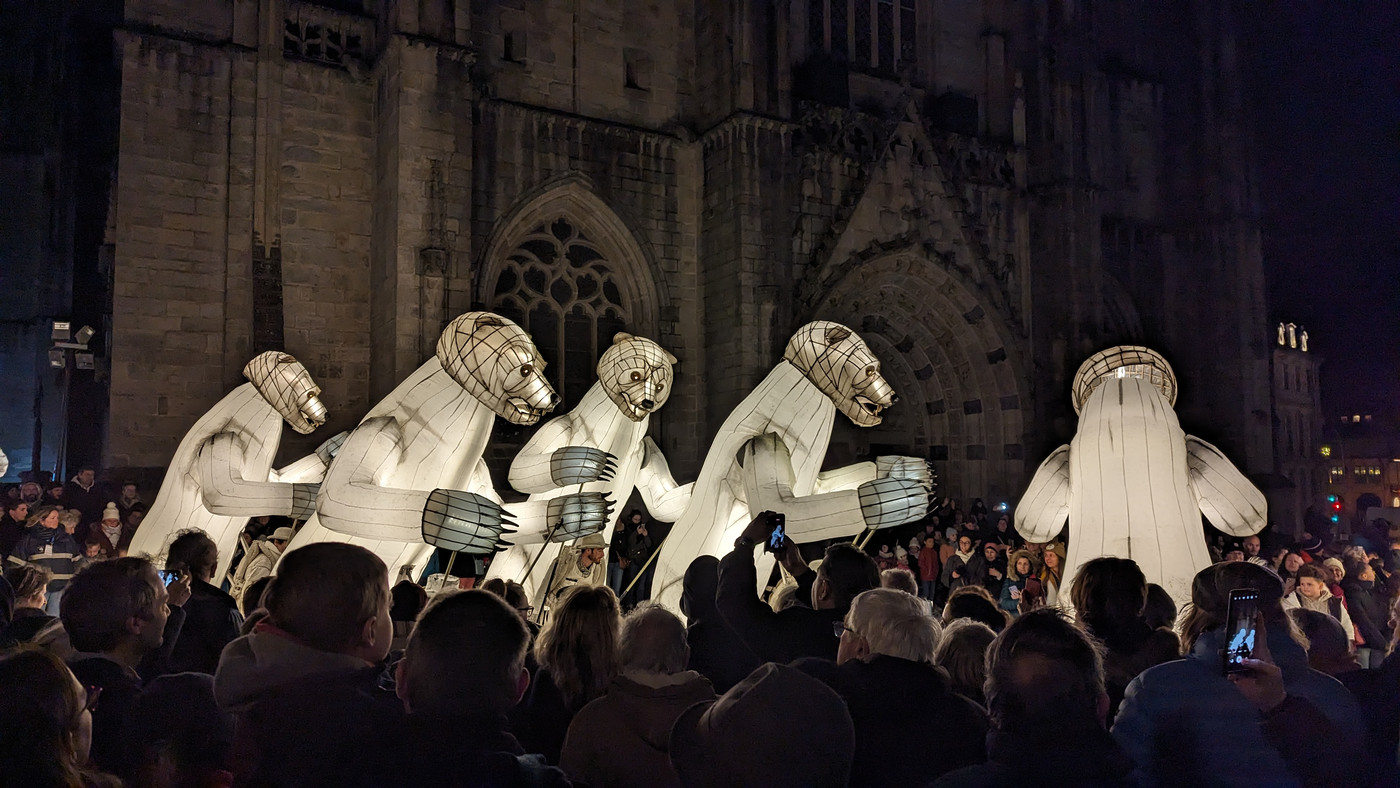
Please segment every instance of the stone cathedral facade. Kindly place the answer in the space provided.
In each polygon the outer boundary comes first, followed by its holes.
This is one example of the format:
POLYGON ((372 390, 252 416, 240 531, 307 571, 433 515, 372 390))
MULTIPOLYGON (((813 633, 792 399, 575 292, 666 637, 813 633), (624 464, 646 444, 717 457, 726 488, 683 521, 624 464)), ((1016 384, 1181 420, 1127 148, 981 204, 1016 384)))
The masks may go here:
MULTIPOLYGON (((717 425, 775 362, 793 328, 816 317, 848 323, 873 347, 902 399, 879 429, 837 428, 832 461, 896 451, 933 459, 948 494, 1014 501, 1040 458, 1074 432, 1068 385, 1081 360, 1110 343, 1147 343, 1166 354, 1181 379, 1180 420, 1252 471, 1270 471, 1269 366, 1256 202, 1236 51, 1240 47, 1230 1, 945 0, 127 0, 114 43, 120 70, 120 128, 107 227, 112 263, 111 409, 105 465, 136 469, 162 466, 192 422, 235 383, 252 353, 283 347, 308 364, 333 412, 324 434, 347 428, 430 354, 443 323, 468 308, 489 308, 516 319, 534 335, 568 408, 592 382, 595 360, 619 329, 654 338, 679 357, 675 391, 654 427, 679 476, 691 478, 717 425)), ((324 438, 318 434, 283 447, 293 457, 324 438)), ((499 455, 525 436, 500 427, 499 455)))

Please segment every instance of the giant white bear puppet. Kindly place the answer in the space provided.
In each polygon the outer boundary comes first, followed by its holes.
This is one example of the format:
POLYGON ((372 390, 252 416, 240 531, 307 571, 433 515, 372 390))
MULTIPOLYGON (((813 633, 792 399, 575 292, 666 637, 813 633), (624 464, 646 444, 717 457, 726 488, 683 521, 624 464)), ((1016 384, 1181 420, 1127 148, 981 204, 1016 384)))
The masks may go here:
MULTIPOLYGON (((315 541, 338 541, 359 544, 379 554, 396 577, 402 567, 422 569, 434 546, 477 554, 492 553, 513 524, 512 516, 561 523, 559 531, 577 536, 600 530, 608 522, 609 502, 598 492, 576 492, 548 502, 515 504, 510 514, 501 505, 482 457, 496 415, 514 424, 531 425, 557 404, 559 398, 543 375, 544 363, 528 334, 512 321, 489 312, 468 312, 451 321, 441 336, 434 355, 369 411, 345 442, 328 471, 317 502, 317 512, 289 545, 288 552, 315 541)), ((592 479, 587 468, 580 470, 580 479, 592 479)))
POLYGON ((315 452, 279 470, 271 467, 281 439, 283 420, 299 433, 309 434, 324 423, 327 413, 319 398, 320 391, 308 371, 291 354, 268 350, 249 361, 242 372, 249 382, 234 389, 195 423, 176 448, 157 498, 133 538, 129 549, 132 554, 160 555, 174 534, 182 529, 197 528, 206 532, 218 546, 219 562, 214 578, 223 578, 235 551, 238 535, 249 517, 280 515, 300 520, 312 515, 319 483, 341 435, 325 443, 315 452))
MULTIPOLYGON (((677 485, 659 447, 647 435, 650 417, 665 404, 670 395, 675 357, 650 339, 619 332, 597 363, 598 379, 573 410, 542 425, 512 461, 509 478, 514 489, 530 494, 531 502, 554 500, 580 489, 605 494, 614 502, 627 501, 634 488, 639 490, 650 513, 664 522, 678 519, 689 502, 692 485, 677 485), (596 480, 584 482, 579 476, 580 469, 596 480)), ((517 518, 518 532, 510 538, 516 546, 495 557, 488 575, 523 582, 532 600, 540 598, 561 542, 579 534, 561 531, 557 522, 525 516, 517 518), (522 576, 533 563, 529 578, 522 576)))
MULTIPOLYGON (((785 348, 784 357, 750 395, 731 412, 711 444, 686 511, 675 524, 661 552, 655 583, 661 603, 678 610, 683 576, 691 561, 701 555, 723 555, 755 514, 768 510, 785 513, 789 538, 798 543, 853 536, 865 528, 886 528, 917 520, 926 514, 933 483, 927 463, 921 458, 891 457, 820 472, 838 409, 861 428, 879 425, 883 412, 898 397, 880 373, 879 362, 860 337, 842 324, 817 320, 798 329, 785 348)), ((760 583, 769 573, 760 567, 760 583)))
POLYGON ((1193 576, 1211 563, 1202 528, 1201 513, 1219 530, 1239 538, 1257 533, 1266 525, 1266 499, 1215 446, 1183 432, 1173 408, 1178 384, 1169 363, 1156 352, 1141 346, 1118 346, 1094 354, 1080 366, 1072 386, 1073 403, 1079 415, 1078 431, 1070 444, 1057 449, 1041 464, 1016 509, 1016 530, 1030 542, 1048 542, 1057 536, 1069 518, 1070 530, 1062 588, 1068 588, 1079 566, 1100 555, 1133 559, 1151 582, 1161 584, 1179 604, 1189 601, 1193 576))

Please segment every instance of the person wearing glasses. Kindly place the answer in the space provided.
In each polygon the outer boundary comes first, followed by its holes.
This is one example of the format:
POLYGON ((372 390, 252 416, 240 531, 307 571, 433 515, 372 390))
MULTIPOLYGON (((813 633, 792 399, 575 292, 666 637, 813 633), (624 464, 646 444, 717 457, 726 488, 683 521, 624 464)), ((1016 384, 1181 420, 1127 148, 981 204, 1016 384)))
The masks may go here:
POLYGON ((0 658, 0 735, 0 777, 6 784, 30 786, 34 788, 57 788, 75 785, 103 788, 122 784, 116 778, 87 769, 93 731, 93 714, 103 690, 99 687, 83 685, 55 654, 49 651, 30 647, 11 652, 0 658))

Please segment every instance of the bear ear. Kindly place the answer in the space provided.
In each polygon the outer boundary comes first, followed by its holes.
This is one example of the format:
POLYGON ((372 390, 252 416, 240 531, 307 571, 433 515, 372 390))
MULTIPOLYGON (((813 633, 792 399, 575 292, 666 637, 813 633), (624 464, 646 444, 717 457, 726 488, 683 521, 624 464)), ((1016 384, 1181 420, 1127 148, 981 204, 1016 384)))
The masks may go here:
POLYGON ((672 354, 668 351, 662 349, 662 352, 668 361, 671 365, 675 365, 679 363, 679 360, 672 354))
POLYGON ((832 326, 826 330, 824 340, 827 346, 833 346, 841 342, 850 337, 852 332, 843 326, 832 326))
POLYGON ((613 343, 617 344, 633 338, 632 334, 625 332, 616 332, 613 337, 613 343))

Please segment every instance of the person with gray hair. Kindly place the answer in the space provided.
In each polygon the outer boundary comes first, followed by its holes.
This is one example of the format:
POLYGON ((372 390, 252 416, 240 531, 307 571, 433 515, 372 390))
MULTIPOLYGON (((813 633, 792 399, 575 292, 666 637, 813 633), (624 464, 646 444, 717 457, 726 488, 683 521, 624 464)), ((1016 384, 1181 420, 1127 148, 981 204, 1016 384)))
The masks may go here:
POLYGON ((686 668, 690 655, 685 625, 671 612, 655 604, 642 604, 624 618, 618 642, 620 674, 612 680, 605 695, 585 705, 571 721, 558 764, 573 781, 594 786, 680 786, 680 781, 669 762, 669 739, 673 724, 688 707, 717 698, 710 680, 686 668))
POLYGON ((835 625, 833 634, 839 638, 837 662, 809 658, 792 664, 828 684, 845 700, 855 728, 856 744, 850 786, 887 786, 923 785, 952 770, 983 762, 987 715, 977 704, 956 693, 946 672, 934 664, 933 657, 941 636, 941 626, 931 615, 925 600, 892 588, 876 588, 856 595, 844 620, 835 625), (888 757, 892 753, 919 753, 918 757, 888 757), (892 705, 889 698, 899 698, 901 702, 892 705))

